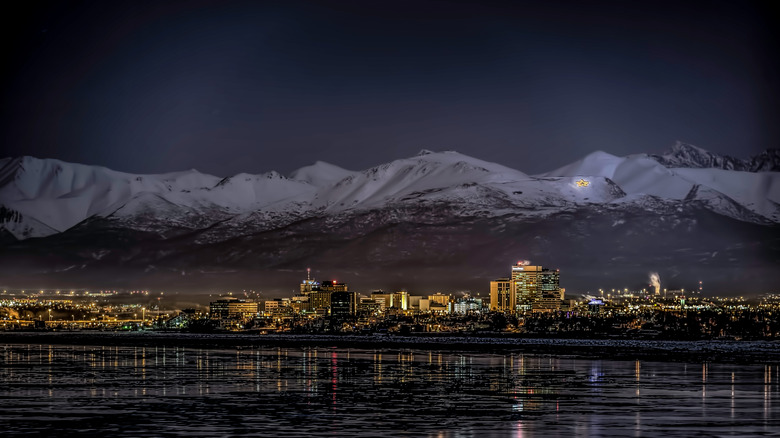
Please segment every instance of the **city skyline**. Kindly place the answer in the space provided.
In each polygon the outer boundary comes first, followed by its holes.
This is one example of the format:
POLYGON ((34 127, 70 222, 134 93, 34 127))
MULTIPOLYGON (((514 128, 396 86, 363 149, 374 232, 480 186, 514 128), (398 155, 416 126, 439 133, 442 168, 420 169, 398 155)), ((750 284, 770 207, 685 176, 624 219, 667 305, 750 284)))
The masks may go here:
MULTIPOLYGON (((167 291, 170 301, 199 299, 204 300, 214 297, 231 298, 276 299, 280 298, 289 299, 309 295, 313 292, 326 291, 350 291, 362 296, 368 296, 375 293, 384 294, 404 293, 414 295, 443 294, 454 298, 482 297, 493 303, 505 303, 490 310, 516 310, 515 305, 529 299, 540 300, 546 290, 563 300, 565 294, 571 298, 584 299, 613 295, 617 297, 623 293, 648 297, 652 296, 666 298, 668 291, 675 295, 686 295, 703 297, 722 298, 718 295, 706 293, 703 280, 684 285, 680 283, 662 284, 658 272, 649 272, 645 282, 636 282, 631 286, 610 284, 590 290, 568 290, 560 285, 560 270, 531 265, 529 260, 521 260, 510 266, 511 275, 505 278, 483 279, 484 287, 477 289, 450 289, 443 287, 419 288, 376 284, 347 288, 347 284, 354 284, 351 280, 360 280, 360 276, 348 277, 330 272, 318 279, 318 269, 307 268, 299 273, 307 276, 294 287, 264 291, 262 284, 246 289, 231 289, 205 288, 196 292, 171 289, 145 288, 80 288, 76 287, 38 288, 34 287, 3 289, 2 296, 26 296, 33 299, 40 297, 92 297, 125 295, 130 296, 136 295, 140 297, 158 294, 162 297, 167 291), (534 276, 529 285, 526 280, 519 282, 523 268, 534 276)), ((722 295, 752 299, 772 292, 735 293, 722 295)), ((526 305, 523 310, 531 310, 532 306, 526 305)))

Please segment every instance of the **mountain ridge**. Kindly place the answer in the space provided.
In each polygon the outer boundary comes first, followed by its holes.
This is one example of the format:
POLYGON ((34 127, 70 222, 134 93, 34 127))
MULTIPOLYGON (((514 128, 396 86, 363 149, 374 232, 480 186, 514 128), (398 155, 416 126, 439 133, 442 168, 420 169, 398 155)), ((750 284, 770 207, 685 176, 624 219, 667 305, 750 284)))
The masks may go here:
POLYGON ((780 171, 780 149, 769 149, 747 159, 741 159, 725 155, 718 155, 696 146, 679 141, 677 141, 672 147, 660 155, 648 154, 648 157, 657 161, 666 167, 675 168, 715 168, 720 169, 753 172, 775 172, 780 171))
MULTIPOLYGON (((671 149, 676 152, 659 161, 658 157, 642 154, 619 157, 598 150, 566 166, 543 174, 532 176, 496 163, 487 162, 452 151, 434 152, 425 150, 413 157, 397 160, 360 171, 350 171, 321 161, 294 171, 289 178, 272 171, 256 175, 244 173, 222 178, 192 170, 153 175, 141 175, 118 172, 104 167, 67 163, 59 160, 25 157, 0 161, 0 204, 6 209, 0 226, 18 239, 41 237, 64 231, 92 216, 109 216, 118 212, 129 217, 135 213, 127 205, 138 204, 145 193, 156 194, 162 199, 197 214, 196 209, 212 215, 216 209, 236 215, 257 211, 283 212, 288 209, 305 209, 317 214, 359 208, 379 208, 388 203, 445 199, 455 202, 480 204, 480 195, 469 188, 477 185, 486 189, 495 200, 507 200, 519 209, 556 203, 561 206, 616 201, 604 191, 610 180, 629 196, 656 196, 673 201, 691 200, 690 194, 704 193, 716 212, 718 202, 730 199, 769 223, 780 222, 780 184, 777 173, 769 171, 737 173, 730 169, 694 167, 703 163, 734 168, 736 162, 729 157, 713 159, 713 154, 699 148, 679 143, 671 149), (574 182, 579 176, 593 180, 591 187, 578 187, 574 182), (668 163, 681 164, 681 158, 691 158, 688 166, 670 168, 668 163), (706 189, 693 191, 695 186, 706 189)), ((719 212, 734 217, 733 208, 719 212)), ((742 220, 755 221, 754 217, 744 216, 742 220)))
POLYGON ((194 276, 205 279, 221 271, 220 282, 236 282, 259 271, 269 278, 289 278, 290 272, 313 265, 372 276, 391 284, 409 277, 424 281, 419 272, 435 272, 443 278, 457 278, 466 265, 475 272, 461 283, 478 287, 495 264, 520 257, 556 265, 576 279, 568 286, 586 288, 610 278, 634 279, 649 267, 672 277, 688 271, 733 285, 750 284, 762 287, 778 283, 776 267, 780 260, 780 173, 771 171, 751 172, 718 168, 668 167, 646 153, 621 157, 598 151, 545 174, 533 175, 451 151, 423 153, 354 172, 321 161, 297 170, 286 177, 272 171, 256 175, 243 173, 223 178, 191 170, 157 175, 128 174, 100 167, 31 158, 0 160, 0 257, 0 278, 105 278, 104 273, 112 272, 111 282, 163 276, 166 282, 194 276))

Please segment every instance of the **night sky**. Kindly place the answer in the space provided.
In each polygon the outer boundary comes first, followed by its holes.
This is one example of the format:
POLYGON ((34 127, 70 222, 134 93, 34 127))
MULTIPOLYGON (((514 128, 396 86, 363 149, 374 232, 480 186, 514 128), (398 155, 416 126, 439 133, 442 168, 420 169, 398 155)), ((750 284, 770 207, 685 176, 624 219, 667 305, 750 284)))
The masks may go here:
POLYGON ((29 155, 100 165, 127 172, 154 173, 192 168, 219 176, 275 170, 285 173, 320 159, 355 170, 415 154, 421 149, 454 150, 531 173, 552 170, 597 149, 620 155, 642 152, 661 153, 678 139, 721 154, 746 157, 779 145, 778 47, 772 30, 778 19, 764 4, 747 2, 599 2, 565 1, 511 2, 380 1, 304 2, 287 0, 275 2, 165 1, 23 2, 24 11, 3 13, 2 156, 29 155))

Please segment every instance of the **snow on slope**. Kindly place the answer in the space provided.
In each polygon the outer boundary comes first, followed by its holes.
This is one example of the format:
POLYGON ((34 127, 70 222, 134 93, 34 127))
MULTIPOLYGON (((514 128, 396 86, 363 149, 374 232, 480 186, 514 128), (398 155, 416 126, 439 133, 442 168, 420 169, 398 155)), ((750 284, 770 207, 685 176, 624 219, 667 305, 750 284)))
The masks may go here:
POLYGON ((451 189, 456 189, 464 185, 494 183, 530 179, 526 174, 495 163, 490 163, 451 151, 436 153, 423 151, 415 157, 398 160, 360 172, 351 175, 318 194, 315 205, 333 210, 342 210, 359 206, 363 208, 378 207, 390 201, 396 201, 411 196, 451 189))
POLYGON ((284 201, 306 201, 315 193, 315 188, 305 182, 290 180, 273 171, 262 175, 253 175, 242 173, 222 180, 212 189, 205 191, 201 191, 198 195, 217 205, 243 212, 263 208, 284 201))
POLYGON ((702 186, 710 188, 729 197, 750 210, 776 222, 780 221, 780 172, 760 172, 756 173, 713 169, 680 168, 673 170, 679 175, 702 186))
POLYGON ((415 157, 397 160, 359 172, 353 172, 322 162, 299 169, 288 179, 274 172, 259 175, 241 174, 222 179, 193 170, 159 175, 137 175, 113 171, 105 168, 30 157, 0 160, 0 227, 20 239, 44 236, 64 231, 90 217, 111 217, 125 222, 126 226, 167 234, 164 228, 197 229, 228 220, 225 225, 243 229, 260 226, 276 226, 308 216, 396 206, 405 207, 446 203, 466 215, 539 214, 592 204, 641 202, 647 194, 672 202, 697 200, 716 212, 747 221, 762 221, 754 213, 775 223, 780 222, 780 172, 749 173, 716 169, 668 168, 644 154, 618 157, 602 152, 595 152, 569 165, 542 175, 530 176, 513 169, 450 151, 437 153, 423 151, 415 157))
POLYGON ((599 151, 588 155, 582 159, 556 170, 541 175, 546 176, 562 176, 573 177, 580 176, 589 177, 598 176, 608 178, 617 183, 628 195, 652 195, 667 199, 683 200, 692 188, 694 184, 690 181, 679 176, 672 170, 666 168, 657 162, 642 155, 636 155, 625 157, 619 157, 599 151))
POLYGON ((312 165, 303 167, 294 171, 290 175, 290 179, 294 180, 303 181, 317 187, 325 187, 333 184, 356 173, 356 172, 347 170, 335 165, 321 161, 317 161, 312 165))
POLYGON ((545 176, 592 177, 596 176, 609 178, 619 185, 630 197, 649 195, 672 200, 682 200, 687 198, 698 185, 709 189, 705 197, 711 200, 714 192, 727 199, 722 201, 732 201, 761 216, 776 223, 780 217, 780 211, 777 204, 780 196, 780 173, 774 172, 751 173, 711 168, 668 168, 644 154, 631 155, 626 157, 618 157, 599 151, 590 154, 582 159, 556 170, 541 175, 545 176))
POLYGON ((315 190, 306 183, 288 180, 274 172, 263 175, 242 174, 223 179, 200 173, 194 170, 155 175, 137 175, 113 171, 102 167, 68 163, 58 160, 24 157, 0 161, 0 205, 18 215, 5 214, 2 226, 18 238, 39 237, 64 231, 92 216, 107 216, 113 214, 128 217, 140 214, 150 214, 150 204, 158 204, 156 198, 166 201, 169 208, 160 214, 168 214, 176 205, 191 213, 193 209, 216 206, 239 212, 260 208, 290 199, 308 198, 315 190))

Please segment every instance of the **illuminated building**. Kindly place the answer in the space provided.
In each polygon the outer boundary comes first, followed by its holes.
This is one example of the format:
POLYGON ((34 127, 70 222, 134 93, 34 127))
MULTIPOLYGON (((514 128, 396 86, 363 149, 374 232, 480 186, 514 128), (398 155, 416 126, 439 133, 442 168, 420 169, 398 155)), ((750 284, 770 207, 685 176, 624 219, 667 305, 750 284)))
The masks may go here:
POLYGON ((509 278, 500 278, 490 282, 490 309, 493 311, 509 311, 513 312, 515 310, 516 300, 515 291, 509 278))
POLYGON ((600 313, 603 306, 604 306, 604 302, 600 299, 596 299, 594 298, 587 303, 588 308, 591 313, 600 313))
POLYGON ((266 312, 270 312, 280 307, 281 302, 278 300, 265 300, 263 303, 263 310, 266 312))
POLYGON ((428 311, 432 313, 439 314, 446 314, 450 313, 450 308, 449 303, 446 305, 440 304, 439 302, 431 301, 429 305, 428 311))
POLYGON ((256 316, 258 311, 258 304, 255 302, 248 302, 244 300, 236 299, 221 299, 210 303, 210 315, 211 319, 217 319, 221 320, 230 319, 250 319, 256 316))
POLYGON ((542 269, 538 275, 538 280, 540 292, 540 296, 539 300, 533 303, 533 310, 550 311, 555 311, 560 310, 562 300, 561 289, 559 285, 559 270, 542 269))
POLYGON ((381 308, 380 304, 370 298, 361 298, 358 305, 357 309, 358 313, 364 316, 375 315, 380 312, 381 308))
POLYGON ((451 301, 451 296, 442 294, 441 293, 437 293, 433 295, 429 295, 428 298, 431 303, 435 302, 448 307, 451 301))
POLYGON ((409 293, 406 291, 400 291, 393 294, 393 298, 392 307, 403 310, 409 310, 409 293))
MULTIPOLYGON (((429 295, 427 298, 428 303, 426 307, 427 311, 435 313, 451 313, 452 309, 452 296, 439 293, 435 293, 437 294, 429 295)), ((423 310, 423 303, 421 299, 420 310, 423 310)))
POLYGON ((308 267, 307 269, 307 279, 302 281, 300 287, 300 291, 301 295, 307 295, 313 291, 320 290, 320 283, 313 280, 310 275, 311 271, 308 267))
POLYGON ((310 305, 309 298, 308 294, 304 296, 296 296, 292 297, 291 301, 291 305, 294 311, 297 313, 307 312, 311 310, 310 305))
POLYGON ((309 297, 308 304, 308 310, 320 313, 326 313, 331 307, 331 294, 335 292, 348 292, 348 285, 345 283, 339 283, 336 281, 327 281, 320 283, 314 282, 307 278, 301 286, 301 289, 312 287, 304 294, 309 297))
POLYGON ((389 293, 379 290, 371 292, 370 299, 380 305, 380 310, 384 311, 393 307, 394 301, 393 302, 394 294, 389 293))
POLYGON ((336 316, 349 316, 357 314, 357 295, 355 292, 341 291, 331 293, 330 298, 330 303, 331 315, 336 316))
POLYGON ((511 279, 501 279, 491 282, 491 310, 512 310, 517 309, 522 311, 537 310, 545 311, 560 310, 562 294, 559 282, 559 270, 546 269, 541 266, 531 266, 528 261, 522 261, 511 267, 511 279))
POLYGON ((517 307, 521 310, 531 310, 533 303, 541 298, 539 283, 539 275, 542 270, 542 266, 531 266, 519 263, 511 268, 511 277, 512 289, 514 290, 517 307))
POLYGON ((333 292, 323 290, 321 291, 313 291, 309 293, 309 302, 310 310, 315 311, 325 309, 329 309, 331 306, 331 293, 333 292))
POLYGON ((457 313, 464 314, 471 312, 477 312, 481 311, 482 307, 482 299, 466 296, 457 300, 453 307, 454 307, 453 313, 457 313))
POLYGON ((322 282, 320 286, 321 290, 331 292, 344 292, 348 291, 348 285, 345 283, 339 283, 335 281, 328 281, 322 282))

